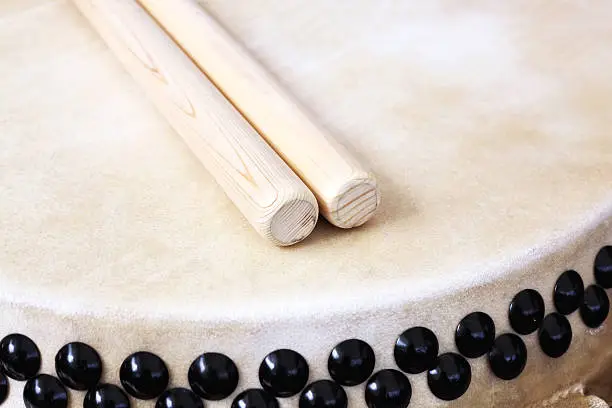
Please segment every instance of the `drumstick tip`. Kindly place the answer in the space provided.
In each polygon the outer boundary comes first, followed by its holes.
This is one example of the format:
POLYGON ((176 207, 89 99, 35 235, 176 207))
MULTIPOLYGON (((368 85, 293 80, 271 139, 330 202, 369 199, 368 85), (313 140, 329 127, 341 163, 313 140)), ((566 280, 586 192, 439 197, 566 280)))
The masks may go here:
POLYGON ((366 178, 356 178, 351 180, 340 189, 335 199, 331 205, 327 207, 321 206, 321 211, 326 218, 334 225, 341 228, 354 228, 362 225, 374 216, 380 204, 380 198, 381 196, 376 179, 372 174, 368 174, 366 178))
POLYGON ((289 200, 280 207, 274 214, 271 219, 269 232, 271 240, 278 246, 288 246, 299 242, 306 238, 313 230, 317 222, 319 209, 313 195, 312 197, 298 198, 289 200))

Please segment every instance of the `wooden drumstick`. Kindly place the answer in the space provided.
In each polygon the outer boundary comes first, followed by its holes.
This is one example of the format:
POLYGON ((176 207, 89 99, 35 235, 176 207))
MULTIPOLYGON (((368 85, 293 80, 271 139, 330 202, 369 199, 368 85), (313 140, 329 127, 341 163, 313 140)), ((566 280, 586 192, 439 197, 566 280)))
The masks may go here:
POLYGON ((314 228, 318 215, 316 199, 306 186, 274 152, 232 105, 135 0, 74 0, 79 9, 89 20, 132 76, 141 84, 146 92, 173 127, 177 131, 255 229, 263 236, 279 246, 290 245, 304 239, 314 228))
POLYGON ((344 228, 359 226, 372 217, 380 202, 380 195, 374 175, 368 171, 323 129, 311 119, 288 92, 284 90, 264 68, 260 65, 194 0, 138 0, 163 27, 260 133, 285 161, 313 191, 318 200, 321 213, 334 225, 344 228))

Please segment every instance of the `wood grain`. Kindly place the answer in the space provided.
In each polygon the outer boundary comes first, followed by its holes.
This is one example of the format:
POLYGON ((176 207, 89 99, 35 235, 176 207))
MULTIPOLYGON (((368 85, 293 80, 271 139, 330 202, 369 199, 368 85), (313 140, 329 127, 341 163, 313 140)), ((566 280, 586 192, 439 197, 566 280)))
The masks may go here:
MULTIPOLYGON (((141 85, 172 126, 177 131, 258 233, 275 244, 281 246, 294 244, 308 236, 316 224, 318 209, 315 197, 304 184, 276 154, 205 76, 135 0, 74 0, 75 4, 94 26, 128 71, 141 85)), ((202 211, 206 211, 205 202, 202 211)))
POLYGON ((335 226, 349 228, 361 225, 373 216, 380 202, 380 194, 375 177, 324 129, 315 123, 289 93, 283 89, 271 75, 259 64, 194 0, 138 0, 231 101, 285 161, 310 188, 318 199, 321 213, 335 226))

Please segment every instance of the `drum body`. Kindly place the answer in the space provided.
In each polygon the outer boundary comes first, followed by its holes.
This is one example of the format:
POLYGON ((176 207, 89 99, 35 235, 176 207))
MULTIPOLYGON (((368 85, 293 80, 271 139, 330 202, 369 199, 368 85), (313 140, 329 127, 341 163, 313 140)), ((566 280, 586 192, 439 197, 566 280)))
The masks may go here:
MULTIPOLYGON (((547 314, 554 312, 553 289, 562 272, 576 270, 586 286, 594 284, 596 257, 612 240, 612 4, 586 7, 576 0, 553 6, 529 2, 475 1, 460 5, 450 1, 204 0, 200 3, 280 81, 313 116, 377 175, 383 199, 377 216, 359 229, 343 231, 321 222, 309 239, 291 248, 274 248, 256 235, 70 2, 59 0, 3 0, 0 9, 0 337, 20 332, 35 340, 42 355, 42 373, 55 374, 54 356, 66 342, 83 341, 98 350, 104 364, 103 381, 120 384, 119 367, 128 354, 143 350, 162 356, 170 372, 170 386, 188 387, 188 366, 204 351, 230 355, 241 373, 238 388, 228 399, 206 402, 207 408, 227 407, 241 390, 261 386, 257 372, 266 354, 285 347, 299 352, 309 364, 309 382, 329 378, 328 359, 332 348, 344 339, 359 338, 370 344, 376 356, 375 370, 397 369, 393 348, 400 333, 414 326, 428 327, 437 336, 440 352, 458 352, 454 335, 459 321, 472 312, 485 312, 494 320, 496 334, 515 332, 508 319, 510 302, 519 291, 532 288, 541 294, 547 314)), ((528 356, 523 373, 513 380, 503 381, 493 374, 486 356, 468 359, 472 379, 464 396, 447 403, 431 393, 426 373, 406 375, 412 387, 411 407, 522 407, 546 403, 581 408, 612 401, 612 333, 609 319, 597 328, 588 328, 577 310, 567 316, 573 334, 569 350, 557 359, 544 354, 537 333, 522 336, 528 356)), ((365 383, 346 388, 350 407, 365 407, 365 383)), ((21 407, 23 382, 12 381, 6 407, 21 407)), ((70 391, 69 408, 82 407, 84 392, 70 391)), ((279 399, 281 408, 297 407, 299 395, 279 399)), ((153 406, 154 401, 131 400, 134 407, 153 406)))

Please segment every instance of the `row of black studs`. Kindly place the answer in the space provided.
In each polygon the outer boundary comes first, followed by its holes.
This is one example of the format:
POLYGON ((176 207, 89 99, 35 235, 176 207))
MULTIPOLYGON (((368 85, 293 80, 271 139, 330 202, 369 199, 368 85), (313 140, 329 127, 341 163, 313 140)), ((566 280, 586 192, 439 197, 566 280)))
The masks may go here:
MULTIPOLYGON (((495 323, 490 316, 482 312, 475 312, 467 315, 458 324, 455 331, 455 344, 460 354, 448 353, 438 355, 439 347, 435 334, 425 327, 413 327, 401 334, 397 339, 394 352, 396 363, 401 370, 410 374, 418 374, 426 371, 429 388, 436 397, 445 400, 454 400, 466 392, 471 381, 471 368, 466 358, 477 358, 487 354, 490 368, 497 377, 504 380, 512 380, 521 374, 527 362, 527 349, 521 337, 513 333, 504 333, 495 338, 495 323)), ((545 354, 554 358, 560 357, 568 350, 572 339, 571 325, 565 316, 579 309, 582 320, 589 329, 599 327, 609 315, 610 303, 604 288, 612 288, 612 247, 608 246, 601 249, 597 255, 594 264, 595 284, 585 289, 582 279, 575 270, 564 271, 557 280, 553 292, 553 301, 557 311, 545 316, 544 300, 538 292, 532 289, 521 290, 511 301, 508 313, 510 325, 515 332, 522 335, 531 334, 537 330, 540 347, 545 354)), ((406 407, 409 402, 409 393, 403 394, 398 384, 409 390, 409 383, 396 373, 389 383, 396 386, 387 388, 377 402, 368 401, 368 387, 366 387, 366 402, 370 408, 387 407, 406 407)), ((376 383, 373 389, 384 389, 385 384, 376 383)))
MULTIPOLYGON (((349 339, 335 346, 328 359, 328 370, 333 381, 321 380, 306 386, 309 376, 308 363, 299 353, 286 349, 277 350, 266 356, 259 368, 259 378, 262 388, 242 391, 234 400, 231 408, 279 408, 277 397, 284 398, 301 393, 299 408, 346 408, 348 401, 343 386, 356 386, 366 381, 365 400, 369 408, 391 407, 406 408, 413 393, 408 378, 399 370, 383 369, 372 375, 375 363, 374 350, 362 340, 349 339)), ((521 338, 512 332, 495 337, 495 325, 490 316, 482 312, 474 312, 463 318, 456 328, 455 341, 459 353, 440 354, 437 338, 431 330, 423 327, 413 327, 402 333, 395 342, 394 356, 399 369, 410 374, 427 373, 428 385, 433 394, 442 400, 453 400, 466 393, 471 381, 471 368, 466 358, 476 358, 488 353, 489 364, 494 374, 501 379, 510 380, 520 375, 527 361, 527 350, 521 338)), ((55 364, 58 377, 38 373, 41 363, 40 351, 32 340, 22 334, 11 334, 0 341, 0 404, 7 398, 9 386, 7 376, 19 381, 26 381, 23 398, 27 408, 63 408, 67 407, 68 395, 65 386, 77 390, 87 390, 83 408, 130 408, 128 395, 118 385, 100 384, 102 364, 99 354, 90 346, 78 342, 66 344, 56 355, 55 364)), ((556 311, 545 316, 544 301, 537 291, 530 289, 523 290, 514 297, 508 309, 511 328, 519 334, 526 335, 538 330, 539 343, 544 353, 551 357, 560 357, 568 350, 572 337, 571 325, 565 316, 579 309, 583 322, 592 329, 601 325, 609 313, 610 303, 604 288, 612 288, 612 245, 601 249, 596 257, 594 271, 597 284, 585 289, 581 276, 573 270, 565 271, 558 279, 552 292, 556 311)), ((120 368, 121 384, 127 393, 138 399, 157 399, 156 408, 203 408, 202 399, 221 400, 232 394, 238 385, 239 375, 235 363, 225 355, 217 353, 203 353, 190 366, 188 378, 191 389, 179 388, 167 389, 169 373, 163 360, 150 352, 137 352, 126 358, 120 368)))

